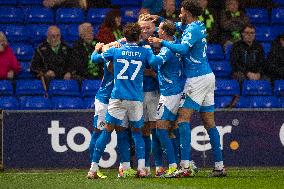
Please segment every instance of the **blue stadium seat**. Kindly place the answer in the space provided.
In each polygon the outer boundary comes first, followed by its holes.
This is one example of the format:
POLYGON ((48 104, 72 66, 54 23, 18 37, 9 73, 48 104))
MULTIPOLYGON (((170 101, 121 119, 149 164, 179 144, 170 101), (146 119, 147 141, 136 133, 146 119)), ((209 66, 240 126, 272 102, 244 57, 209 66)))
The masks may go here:
POLYGON ((95 102, 95 98, 85 98, 84 101, 84 107, 87 109, 95 109, 95 104, 94 104, 95 102))
POLYGON ((39 80, 18 80, 16 83, 16 90, 15 92, 16 96, 44 96, 45 94, 45 92, 41 81, 39 80))
POLYGON ((284 24, 284 8, 273 8, 271 14, 271 23, 274 24, 284 24))
POLYGON ((19 42, 24 42, 29 40, 28 31, 29 30, 26 30, 25 26, 15 25, 7 25, 4 31, 5 34, 7 38, 10 43, 19 42))
POLYGON ((272 90, 270 82, 266 80, 245 80, 243 83, 243 88, 242 95, 246 96, 261 95, 272 95, 272 90))
POLYGON ((82 90, 81 88, 82 96, 83 97, 93 97, 95 96, 97 92, 100 87, 101 83, 101 80, 83 80, 82 85, 82 90))
POLYGON ((18 1, 20 4, 25 6, 26 5, 41 6, 42 5, 42 1, 40 0, 18 0, 18 1))
POLYGON ((24 96, 26 97, 21 97, 19 98, 20 104, 20 109, 23 110, 42 110, 51 109, 51 103, 49 99, 44 97, 40 97, 24 96))
POLYGON ((43 25, 38 24, 34 25, 27 26, 29 27, 30 35, 30 40, 33 44, 41 42, 45 39, 46 39, 47 33, 47 32, 49 25, 43 25))
POLYGON ((122 0, 124 1, 118 0, 111 0, 111 4, 114 5, 121 6, 119 7, 132 6, 141 6, 142 2, 142 0, 122 0))
POLYGON ((277 96, 284 96, 284 80, 278 80, 274 81, 274 95, 277 96))
POLYGON ((284 97, 280 97, 279 99, 278 97, 279 108, 284 108, 284 97))
POLYGON ((31 62, 20 62, 21 66, 21 70, 19 74, 17 76, 16 74, 16 79, 35 79, 35 76, 30 72, 30 68, 31 62))
POLYGON ((270 26, 257 26, 256 29, 256 40, 263 42, 269 42, 273 40, 274 39, 274 35, 272 30, 271 30, 270 26))
POLYGON ((207 56, 209 60, 223 60, 224 58, 224 54, 222 46, 219 44, 208 44, 207 49, 207 56))
POLYGON ((52 80, 49 85, 49 91, 48 91, 50 96, 80 96, 79 86, 77 81, 75 80, 52 80))
POLYGON ((265 55, 266 56, 267 56, 269 52, 271 47, 271 43, 262 43, 263 48, 265 55))
POLYGON ((11 45, 11 47, 16 56, 19 61, 30 61, 32 58, 34 51, 33 47, 31 45, 20 43, 15 43, 11 45))
POLYGON ((23 23, 24 21, 24 16, 23 11, 19 8, 1 7, 0 10, 0 23, 23 23))
POLYGON ((273 40, 274 39, 278 36, 284 32, 284 24, 282 25, 272 25, 271 27, 272 35, 273 40))
POLYGON ((15 6, 16 5, 18 4, 18 0, 1 0, 0 2, 0 6, 11 5, 15 6))
POLYGON ((127 23, 136 22, 138 20, 138 16, 139 14, 140 8, 136 7, 130 7, 128 8, 121 8, 120 11, 121 9, 122 21, 123 23, 127 23))
POLYGON ((0 95, 2 96, 9 95, 7 96, 12 95, 13 95, 13 87, 10 81, 8 80, 0 80, 0 95))
POLYGON ((83 100, 81 98, 77 97, 53 97, 52 100, 51 99, 53 109, 84 109, 83 102, 83 100))
POLYGON ((269 22, 268 10, 267 9, 257 8, 247 8, 246 10, 246 14, 249 18, 250 22, 253 24, 268 24, 269 22))
POLYGON ((235 95, 240 94, 240 88, 238 82, 235 80, 216 80, 215 93, 216 96, 222 96, 235 95))
POLYGON ((107 8, 95 8, 97 9, 92 8, 88 10, 87 17, 87 22, 89 22, 93 24, 101 24, 103 21, 106 15, 111 9, 107 8))
POLYGON ((230 63, 227 61, 211 61, 209 62, 212 70, 216 76, 217 77, 230 77, 232 69, 230 63))
POLYGON ((246 97, 248 96, 241 96, 238 101, 236 105, 236 108, 251 108, 251 105, 250 96, 246 97))
POLYGON ((71 25, 65 24, 58 25, 59 29, 60 27, 62 37, 66 42, 70 41, 72 42, 78 39, 79 38, 78 27, 80 25, 74 24, 69 24, 71 25))
POLYGON ((278 103, 278 99, 274 96, 251 96, 250 100, 251 106, 251 108, 277 108, 279 107, 278 103))
POLYGON ((215 108, 226 108, 226 106, 230 104, 232 99, 232 96, 215 96, 214 103, 215 101, 215 108))
POLYGON ((56 12, 56 23, 80 23, 84 22, 84 13, 82 9, 78 8, 58 8, 56 12))
POLYGON ((19 108, 19 104, 18 100, 14 97, 10 97, 11 96, 7 97, 0 97, 0 109, 9 110, 15 110, 19 108))
POLYGON ((27 9, 25 16, 25 22, 29 24, 34 23, 47 23, 52 24, 54 22, 54 18, 53 11, 52 9, 42 8, 29 8, 31 9, 27 9))

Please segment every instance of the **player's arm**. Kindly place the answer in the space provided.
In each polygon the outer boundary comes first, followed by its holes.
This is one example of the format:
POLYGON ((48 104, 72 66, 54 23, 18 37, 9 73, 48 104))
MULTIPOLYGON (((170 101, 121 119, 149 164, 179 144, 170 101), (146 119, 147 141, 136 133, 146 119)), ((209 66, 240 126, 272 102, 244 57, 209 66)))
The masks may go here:
POLYGON ((99 54, 98 51, 95 50, 92 54, 91 57, 91 61, 96 64, 97 63, 99 63, 105 61, 107 62, 112 61, 114 53, 114 49, 116 48, 113 47, 107 50, 106 51, 106 52, 99 54))

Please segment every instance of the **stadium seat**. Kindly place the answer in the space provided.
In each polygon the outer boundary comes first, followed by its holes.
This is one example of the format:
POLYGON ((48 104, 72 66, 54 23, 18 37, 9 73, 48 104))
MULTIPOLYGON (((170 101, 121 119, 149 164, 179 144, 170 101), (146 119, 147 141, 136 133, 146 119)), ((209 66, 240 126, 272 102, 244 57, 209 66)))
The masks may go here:
POLYGON ((16 56, 19 61, 30 61, 32 58, 34 51, 33 47, 32 46, 28 44, 19 43, 15 43, 11 45, 11 47, 16 56))
POLYGON ((124 1, 118 0, 111 0, 111 4, 114 5, 121 6, 119 7, 132 6, 141 6, 142 2, 142 0, 122 0, 124 1))
POLYGON ((236 108, 251 108, 250 96, 241 96, 236 104, 236 108))
POLYGON ((30 68, 31 62, 20 62, 21 66, 21 70, 19 74, 17 76, 16 74, 16 79, 35 79, 35 76, 30 72, 30 68))
POLYGON ((209 60, 223 60, 224 58, 224 54, 222 46, 219 44, 208 44, 207 49, 207 56, 209 60))
POLYGON ((45 91, 43 87, 42 82, 39 80, 18 80, 16 83, 16 90, 15 92, 16 96, 43 96, 45 95, 45 91))
POLYGON ((20 4, 25 6, 26 5, 41 6, 42 5, 42 1, 40 0, 18 0, 18 1, 20 4))
POLYGON ((24 21, 24 16, 23 12, 20 8, 6 7, 1 7, 0 10, 0 23, 23 23, 24 21))
POLYGON ((3 96, 9 95, 13 95, 13 87, 10 81, 8 80, 0 80, 0 95, 3 96))
POLYGON ((263 49, 265 53, 266 58, 269 53, 271 47, 271 43, 262 43, 263 49))
POLYGON ((235 80, 216 80, 215 93, 216 96, 221 96, 236 95, 240 94, 240 88, 238 82, 235 80))
POLYGON ((214 100, 215 104, 215 108, 226 108, 226 106, 230 104, 232 100, 232 96, 216 96, 214 100))
POLYGON ((82 92, 82 97, 93 97, 95 96, 97 92, 100 87, 101 83, 101 80, 83 80, 82 85, 81 94, 82 92))
POLYGON ((271 14, 271 23, 274 24, 284 24, 284 8, 273 8, 271 14))
POLYGON ((0 2, 0 6, 2 6, 11 5, 12 7, 12 5, 15 6, 18 4, 18 0, 1 0, 0 2))
POLYGON ((274 81, 274 95, 277 96, 284 96, 284 80, 278 80, 274 81))
POLYGON ((212 70, 216 76, 217 77, 230 77, 232 68, 231 67, 230 63, 227 61, 211 61, 209 62, 212 70))
POLYGON ((106 15, 111 9, 107 8, 95 8, 97 9, 92 8, 88 10, 87 17, 87 22, 89 22, 93 24, 101 24, 103 21, 106 15))
POLYGON ((274 96, 251 96, 250 100, 251 106, 251 108, 277 108, 279 107, 278 103, 278 99, 274 96))
POLYGON ((3 110, 15 110, 19 108, 19 104, 17 99, 15 97, 11 97, 10 96, 6 97, 0 97, 0 109, 3 110))
POLYGON ((79 86, 77 81, 75 80, 52 80, 49 85, 49 91, 48 91, 50 96, 80 96, 79 86))
POLYGON ((42 110, 51 109, 51 103, 49 99, 44 97, 34 97, 31 96, 27 97, 20 97, 19 99, 20 105, 20 109, 23 110, 42 110))
POLYGON ((25 21, 27 24, 36 23, 45 23, 52 24, 54 21, 53 11, 52 9, 42 8, 30 8, 29 10, 28 8, 25 14, 25 21))
POLYGON ((95 98, 85 98, 84 101, 84 107, 87 109, 95 109, 95 104, 94 104, 95 102, 95 98))
POLYGON ((62 23, 80 23, 84 22, 84 13, 82 9, 78 8, 58 8, 56 12, 56 22, 57 24, 62 23))
POLYGON ((272 90, 270 82, 266 80, 245 80, 243 83, 243 88, 242 95, 246 96, 261 95, 272 95, 272 90))
POLYGON ((82 109, 84 108, 83 104, 83 100, 81 98, 77 97, 53 97, 52 100, 51 99, 53 109, 82 109))
POLYGON ((27 35, 28 33, 25 27, 26 26, 14 25, 7 25, 4 31, 5 34, 7 38, 10 43, 19 42, 24 42, 29 40, 29 36, 27 35))
POLYGON ((277 107, 282 108, 284 108, 284 97, 280 97, 279 99, 278 97, 278 102, 279 106, 277 107))
POLYGON ((274 38, 273 32, 270 27, 271 26, 257 26, 256 29, 256 40, 260 41, 261 42, 269 42, 273 40, 274 38))
POLYGON ((45 39, 46 39, 47 32, 49 25, 42 25, 38 24, 36 25, 31 25, 27 27, 29 27, 30 35, 30 40, 33 44, 41 42, 45 39))
POLYGON ((250 22, 253 24, 268 24, 269 22, 269 18, 267 9, 257 8, 247 8, 246 10, 246 14, 249 18, 250 22))
POLYGON ((78 39, 79 38, 78 27, 80 25, 74 24, 62 24, 57 26, 60 28, 62 37, 63 38, 65 42, 72 42, 78 39))
POLYGON ((128 8, 121 8, 120 11, 121 9, 122 21, 123 23, 127 23, 136 22, 138 20, 138 16, 139 14, 140 8, 136 7, 130 7, 128 8))

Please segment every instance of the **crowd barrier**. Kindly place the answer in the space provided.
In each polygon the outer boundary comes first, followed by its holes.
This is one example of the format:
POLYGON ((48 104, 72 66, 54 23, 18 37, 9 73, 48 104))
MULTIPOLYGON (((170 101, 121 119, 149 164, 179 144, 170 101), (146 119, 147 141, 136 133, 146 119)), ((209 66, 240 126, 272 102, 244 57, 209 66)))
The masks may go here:
MULTIPOLYGON (((90 110, 52 111, 3 111, 2 130, 2 162, 4 169, 19 168, 27 169, 80 168, 88 168, 90 164, 89 159, 88 148, 91 136, 93 116, 94 112, 90 110)), ((237 110, 217 110, 215 116, 216 125, 220 133, 220 138, 224 155, 224 161, 227 166, 284 166, 284 109, 257 110, 239 109, 237 110)), ((202 124, 198 114, 194 114, 191 124, 191 133, 192 159, 196 162, 198 166, 204 166, 209 167, 213 166, 213 158, 208 136, 202 124)), ((118 156, 116 148, 116 133, 113 131, 110 143, 107 146, 103 157, 100 161, 100 166, 106 168, 114 167, 118 165, 118 156)))

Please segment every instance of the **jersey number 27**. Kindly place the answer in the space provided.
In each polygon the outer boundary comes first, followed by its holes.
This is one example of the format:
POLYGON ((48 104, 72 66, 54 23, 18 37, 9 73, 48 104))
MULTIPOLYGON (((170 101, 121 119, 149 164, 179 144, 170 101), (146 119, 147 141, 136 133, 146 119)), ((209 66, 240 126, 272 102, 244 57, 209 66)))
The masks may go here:
POLYGON ((117 62, 125 64, 124 65, 124 66, 120 72, 118 73, 117 78, 118 79, 123 79, 125 80, 130 78, 126 75, 123 75, 127 70, 128 69, 130 64, 134 64, 137 65, 137 66, 130 79, 130 80, 134 80, 136 77, 142 66, 142 61, 131 60, 130 63, 128 60, 124 59, 117 59, 117 62))

